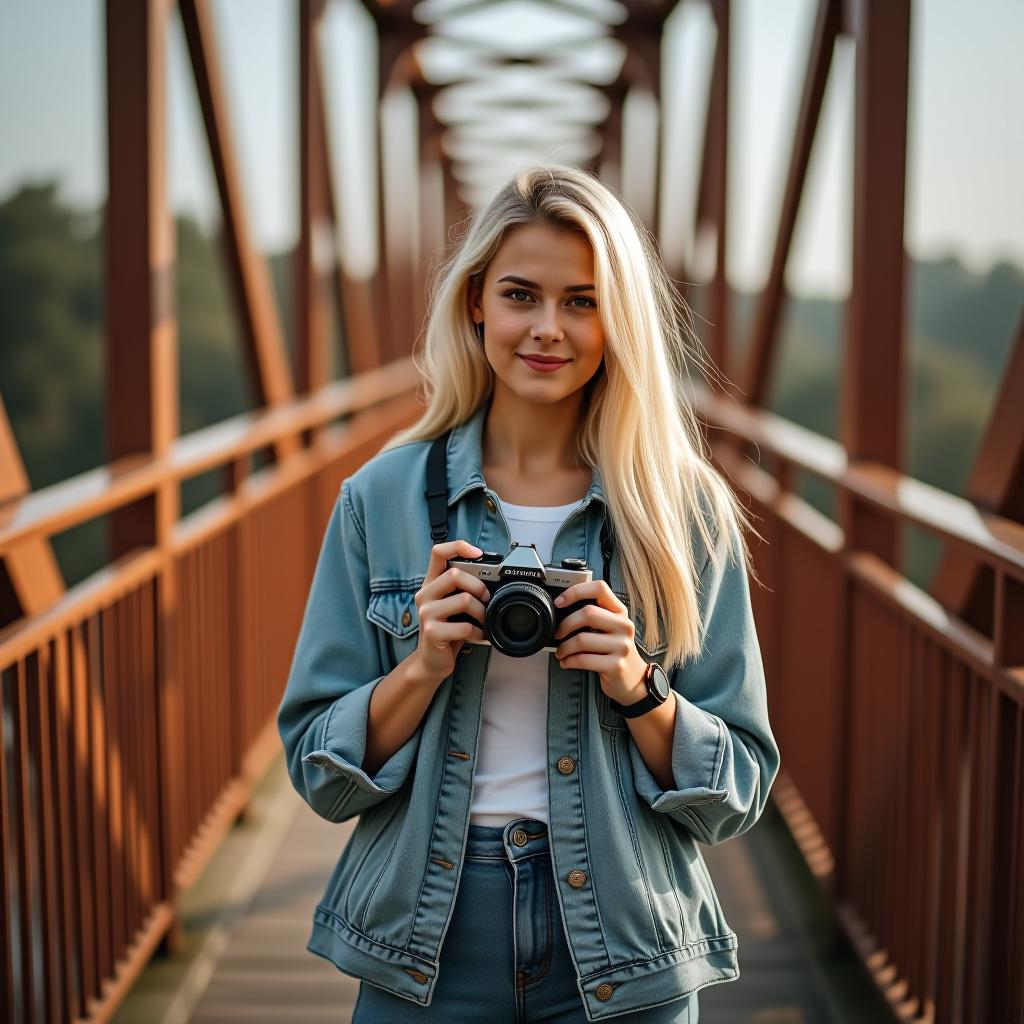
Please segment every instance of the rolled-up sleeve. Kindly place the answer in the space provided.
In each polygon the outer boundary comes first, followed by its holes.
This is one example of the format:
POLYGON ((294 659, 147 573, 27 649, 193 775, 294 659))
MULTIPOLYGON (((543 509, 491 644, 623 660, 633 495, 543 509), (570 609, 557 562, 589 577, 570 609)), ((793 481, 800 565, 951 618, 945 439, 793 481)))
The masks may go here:
POLYGON ((677 700, 672 751, 673 789, 663 790, 651 773, 631 736, 629 746, 636 790, 655 812, 663 813, 686 828, 699 840, 713 846, 749 830, 761 815, 780 764, 779 750, 769 724, 765 678, 750 598, 747 572, 738 546, 734 555, 727 558, 723 537, 717 539, 718 569, 709 555, 700 574, 699 600, 703 644, 701 655, 674 666, 668 673, 677 700))
POLYGON ((385 675, 374 630, 376 626, 366 618, 369 587, 365 532, 355 513, 348 479, 343 483, 325 532, 283 696, 277 712, 277 726, 284 747, 289 775, 296 790, 317 814, 333 822, 344 822, 398 791, 407 780, 418 751, 421 728, 385 762, 371 779, 361 768, 365 756, 369 705, 373 690, 385 675))

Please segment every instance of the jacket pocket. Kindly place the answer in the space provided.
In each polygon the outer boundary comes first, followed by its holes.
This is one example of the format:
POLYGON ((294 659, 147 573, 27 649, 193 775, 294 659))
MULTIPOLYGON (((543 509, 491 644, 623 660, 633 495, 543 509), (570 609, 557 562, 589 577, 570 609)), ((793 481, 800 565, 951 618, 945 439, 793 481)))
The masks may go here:
POLYGON ((424 576, 410 580, 383 579, 371 580, 366 617, 386 633, 386 644, 392 659, 392 666, 397 665, 417 648, 420 623, 414 597, 422 585, 424 576))

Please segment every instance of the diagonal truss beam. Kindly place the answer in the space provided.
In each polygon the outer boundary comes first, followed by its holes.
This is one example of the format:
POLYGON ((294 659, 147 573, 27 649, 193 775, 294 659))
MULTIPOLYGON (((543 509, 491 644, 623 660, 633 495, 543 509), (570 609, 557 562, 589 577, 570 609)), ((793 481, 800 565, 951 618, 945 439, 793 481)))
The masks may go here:
MULTIPOLYGON (((45 538, 36 538, 22 543, 5 555, 0 566, 0 628, 23 616, 36 614, 53 605, 65 591, 65 583, 52 549, 51 542, 45 538)), ((29 494, 31 485, 0 394, 0 510, 4 503, 29 494)))
MULTIPOLYGON (((253 245, 245 211, 236 156, 224 94, 220 64, 208 0, 180 0, 179 7, 187 41, 225 223, 223 236, 236 306, 242 325, 250 381, 258 404, 274 407, 294 398, 294 387, 276 304, 266 263, 253 245)), ((278 443, 276 455, 280 458, 296 447, 292 441, 278 443)))
MULTIPOLYGON (((1012 352, 1006 366, 1000 388, 966 485, 964 496, 979 507, 1024 523, 1024 403, 1020 400, 1024 392, 1024 312, 1017 326, 1012 352)), ((946 607, 987 632, 992 624, 992 587, 986 583, 984 574, 974 562, 953 549, 948 549, 937 569, 931 585, 932 594, 946 607)))
POLYGON ((838 0, 819 0, 801 98, 792 152, 769 276, 757 305, 749 350, 746 361, 742 392, 737 398, 749 405, 763 405, 775 355, 784 296, 784 275, 792 244, 800 202, 804 189, 810 157, 837 38, 840 30, 841 4, 838 0))

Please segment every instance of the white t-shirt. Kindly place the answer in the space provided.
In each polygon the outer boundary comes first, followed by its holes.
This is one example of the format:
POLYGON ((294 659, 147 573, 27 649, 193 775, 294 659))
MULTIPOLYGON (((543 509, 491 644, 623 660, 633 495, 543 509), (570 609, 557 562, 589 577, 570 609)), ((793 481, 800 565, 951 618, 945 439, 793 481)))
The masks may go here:
MULTIPOLYGON (((508 657, 492 647, 484 688, 482 719, 470 816, 471 823, 499 827, 518 817, 529 817, 548 823, 547 746, 548 650, 520 658, 508 657)), ((512 541, 535 545, 543 561, 550 564, 553 542, 562 523, 583 500, 552 507, 520 506, 499 499, 512 541)))

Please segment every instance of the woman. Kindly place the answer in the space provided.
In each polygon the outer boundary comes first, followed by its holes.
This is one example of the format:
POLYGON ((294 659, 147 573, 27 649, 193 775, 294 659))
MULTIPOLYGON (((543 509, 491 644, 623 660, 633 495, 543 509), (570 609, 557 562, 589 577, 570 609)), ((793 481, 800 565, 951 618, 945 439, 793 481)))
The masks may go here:
POLYGON ((292 783, 318 814, 334 822, 360 817, 316 909, 309 949, 361 980, 354 1024, 408 1021, 698 1021, 697 989, 738 977, 736 943, 698 849, 743 833, 758 819, 779 766, 749 596, 742 508, 703 452, 699 427, 682 394, 687 342, 695 342, 660 261, 622 203, 592 175, 552 164, 519 172, 474 221, 435 289, 425 341, 426 412, 343 483, 323 543, 278 720, 292 783), (475 569, 533 545, 535 559, 565 583, 550 631, 530 654, 512 649, 488 611, 492 590, 475 569))

